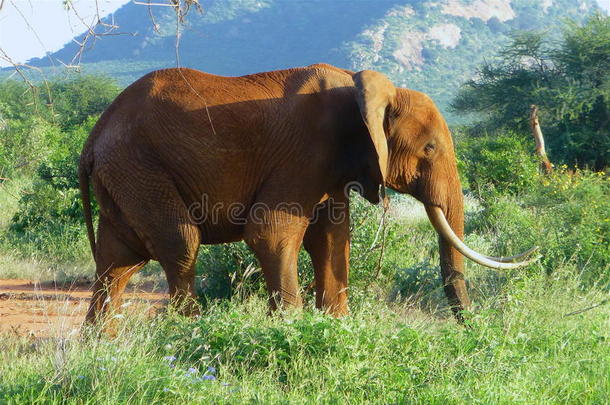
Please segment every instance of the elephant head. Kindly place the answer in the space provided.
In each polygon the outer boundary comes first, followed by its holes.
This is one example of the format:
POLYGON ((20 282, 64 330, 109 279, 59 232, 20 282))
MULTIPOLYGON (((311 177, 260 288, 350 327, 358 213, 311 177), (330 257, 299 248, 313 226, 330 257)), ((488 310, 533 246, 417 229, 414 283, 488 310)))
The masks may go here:
MULTIPOLYGON (((383 74, 372 71, 362 71, 352 75, 356 93, 355 97, 363 120, 374 147, 374 158, 377 164, 370 176, 381 190, 383 196, 383 187, 388 187, 398 192, 410 194, 424 204, 429 219, 439 235, 440 263, 446 296, 456 316, 461 319, 460 311, 468 307, 470 303, 464 280, 464 256, 484 266, 499 269, 511 269, 527 265, 538 258, 515 262, 532 254, 538 248, 533 248, 519 255, 501 258, 486 256, 471 249, 463 243, 464 229, 463 195, 458 173, 453 141, 445 120, 431 99, 423 93, 403 88, 396 88, 383 74)), ((362 196, 373 202, 379 201, 375 193, 365 189, 362 196)))

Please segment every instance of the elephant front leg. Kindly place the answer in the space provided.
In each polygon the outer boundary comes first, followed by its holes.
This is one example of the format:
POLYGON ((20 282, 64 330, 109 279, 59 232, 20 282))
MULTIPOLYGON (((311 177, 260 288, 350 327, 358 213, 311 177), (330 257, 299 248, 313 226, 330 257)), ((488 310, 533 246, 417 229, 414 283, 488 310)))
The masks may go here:
POLYGON ((306 232, 304 240, 304 246, 310 255, 314 267, 316 296, 316 307, 336 317, 340 317, 348 314, 348 284, 350 244, 349 225, 349 207, 347 199, 343 198, 328 200, 317 212, 306 232))
POLYGON ((298 282, 297 259, 306 225, 306 219, 293 216, 281 211, 272 210, 268 211, 259 211, 257 218, 250 218, 249 222, 246 227, 244 238, 246 242, 254 252, 261 265, 264 277, 269 294, 269 302, 271 310, 280 308, 285 309, 302 307, 302 300, 298 282))

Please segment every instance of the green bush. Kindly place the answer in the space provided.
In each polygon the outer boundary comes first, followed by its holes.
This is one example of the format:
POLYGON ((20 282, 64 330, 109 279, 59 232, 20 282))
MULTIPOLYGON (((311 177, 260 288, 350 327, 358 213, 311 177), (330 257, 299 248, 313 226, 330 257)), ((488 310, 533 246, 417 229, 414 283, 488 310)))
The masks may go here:
POLYGON ((243 298, 261 291, 264 287, 258 263, 252 252, 244 242, 216 245, 201 245, 197 263, 197 273, 199 280, 199 295, 204 302, 221 298, 230 298, 235 295, 243 298))
POLYGON ((50 83, 48 92, 40 91, 42 98, 42 102, 52 107, 53 119, 64 129, 69 129, 78 127, 86 123, 92 117, 97 116, 103 112, 119 93, 121 89, 117 85, 113 80, 105 76, 96 76, 86 75, 67 81, 56 81, 50 83))
POLYGON ((390 192, 390 207, 383 225, 381 221, 383 213, 382 207, 373 205, 357 195, 351 199, 351 218, 352 236, 351 241, 350 282, 357 288, 374 284, 383 285, 390 285, 398 269, 415 265, 433 256, 437 245, 436 235, 433 229, 429 224, 426 215, 421 213, 421 204, 410 197, 390 192))
POLYGON ((433 301, 440 302, 439 295, 443 294, 441 274, 438 264, 433 264, 429 261, 425 260, 414 265, 408 267, 396 269, 393 284, 393 288, 390 294, 391 301, 416 301, 425 305, 428 302, 433 301))
POLYGON ((0 176, 28 175, 37 170, 40 164, 52 153, 57 153, 67 147, 74 149, 74 145, 84 140, 85 136, 76 134, 84 128, 90 129, 92 125, 91 118, 99 115, 120 91, 117 85, 106 77, 83 76, 72 80, 48 82, 32 87, 17 81, 7 81, 0 83, 0 176))
POLYGON ((533 147, 526 142, 520 137, 511 133, 505 133, 494 136, 489 136, 470 138, 458 146, 457 150, 460 156, 461 168, 471 190, 480 192, 490 190, 501 193, 517 194, 528 190, 538 179, 538 160, 532 153, 533 147))
MULTIPOLYGON (((36 246, 40 253, 49 254, 71 260, 81 258, 86 251, 69 248, 77 240, 84 241, 86 237, 78 187, 77 167, 82 145, 97 117, 91 117, 80 126, 63 132, 57 130, 52 134, 57 137, 53 149, 48 152, 47 156, 39 161, 35 179, 30 189, 24 191, 20 199, 18 209, 12 220, 9 238, 14 246, 29 253, 36 246), (65 243, 55 243, 61 240, 65 243), (55 250, 61 246, 61 251, 55 250)), ((97 205, 94 203, 94 211, 97 212, 97 205)))
POLYGON ((5 177, 10 177, 24 174, 29 175, 35 171, 40 162, 44 159, 58 146, 61 135, 61 131, 57 126, 38 117, 31 117, 24 121, 9 121, 4 129, 0 129, 0 176, 5 177))
MULTIPOLYGON (((100 114, 110 102, 119 89, 105 78, 82 77, 72 81, 48 83, 49 93, 43 86, 34 93, 40 100, 39 106, 31 106, 16 98, 14 94, 26 90, 25 85, 8 82, 0 85, 0 116, 7 117, 6 124, 0 131, 0 173, 34 178, 32 185, 21 194, 18 208, 6 235, 0 238, 25 256, 52 254, 56 259, 71 260, 88 257, 87 250, 79 248, 86 245, 86 238, 78 188, 78 162, 82 146, 100 114)), ((95 201, 92 208, 97 211, 95 201)))
POLYGON ((481 234, 489 238, 494 254, 509 255, 536 245, 540 245, 541 263, 548 273, 569 264, 576 267, 583 285, 610 283, 610 242, 610 182, 605 174, 600 172, 580 171, 572 172, 561 168, 551 175, 539 178, 530 185, 530 189, 518 197, 507 195, 488 195, 483 204, 484 209, 472 216, 467 223, 467 234, 481 234))

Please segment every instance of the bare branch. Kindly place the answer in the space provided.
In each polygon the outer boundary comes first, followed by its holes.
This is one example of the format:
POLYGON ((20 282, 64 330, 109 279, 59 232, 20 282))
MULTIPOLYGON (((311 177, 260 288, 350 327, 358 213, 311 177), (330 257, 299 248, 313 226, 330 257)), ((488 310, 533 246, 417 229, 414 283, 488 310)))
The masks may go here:
MULTIPOLYGON (((46 55, 50 54, 49 53, 48 50, 45 46, 40 37, 34 28, 32 27, 27 19, 20 9, 15 3, 13 0, 9 0, 12 6, 17 12, 26 25, 26 26, 34 35, 39 44, 43 49, 44 50, 46 55)), ((53 65, 53 61, 51 57, 48 57, 51 63, 53 65)))
POLYGON ((37 95, 37 89, 35 85, 31 82, 21 68, 25 65, 15 63, 4 50, 0 46, 0 59, 4 60, 13 66, 15 73, 19 75, 29 88, 32 98, 32 102, 34 103, 36 111, 38 106, 36 95, 37 95))
POLYGON ((152 10, 152 3, 150 3, 150 0, 149 0, 147 10, 148 8, 148 13, 151 21, 153 25, 153 29, 155 33, 160 33, 159 26, 157 23, 152 10))
POLYGON ((538 118, 538 107, 535 105, 531 105, 530 118, 530 122, 532 133, 536 143, 536 151, 537 155, 541 158, 543 168, 546 174, 552 173, 552 165, 548 158, 547 154, 546 154, 544 138, 543 136, 538 118))
MULTIPOLYGON (((137 5, 156 6, 172 7, 174 8, 179 7, 179 4, 177 3, 169 4, 171 3, 159 3, 143 2, 134 0, 132 3, 137 5)), ((173 1, 175 0, 171 0, 169 1, 173 1)))

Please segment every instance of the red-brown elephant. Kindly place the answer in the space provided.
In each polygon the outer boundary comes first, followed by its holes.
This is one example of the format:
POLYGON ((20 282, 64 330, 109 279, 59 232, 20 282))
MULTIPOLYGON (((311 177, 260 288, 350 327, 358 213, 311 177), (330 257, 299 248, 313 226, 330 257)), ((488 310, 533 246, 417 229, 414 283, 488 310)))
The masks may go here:
POLYGON ((115 306, 129 278, 151 259, 159 261, 166 274, 172 298, 177 301, 194 296, 195 262, 200 244, 213 244, 245 240, 260 262, 273 307, 302 305, 297 276, 297 256, 302 244, 309 253, 315 269, 316 306, 336 316, 346 314, 350 241, 347 188, 352 184, 371 203, 379 203, 386 187, 413 196, 423 203, 439 237, 441 267, 447 298, 459 320, 461 310, 470 306, 463 273, 463 255, 492 268, 513 268, 530 262, 512 263, 532 251, 510 258, 490 258, 472 251, 463 244, 463 197, 457 170, 453 143, 446 122, 430 98, 420 92, 396 87, 382 74, 372 71, 353 72, 322 64, 305 67, 254 74, 241 77, 222 77, 187 69, 166 69, 147 74, 122 92, 100 118, 82 151, 79 173, 85 216, 97 270, 94 294, 87 318, 91 322, 115 306), (90 207, 89 182, 101 208, 96 242, 90 207))

